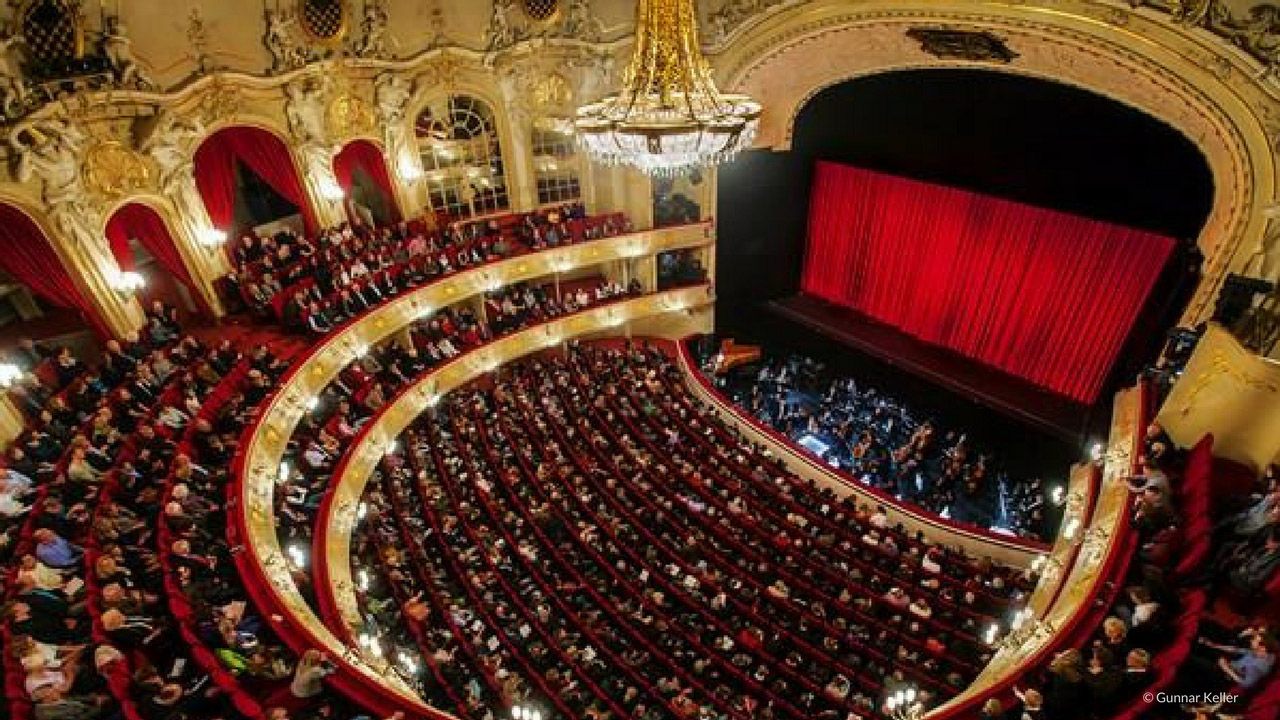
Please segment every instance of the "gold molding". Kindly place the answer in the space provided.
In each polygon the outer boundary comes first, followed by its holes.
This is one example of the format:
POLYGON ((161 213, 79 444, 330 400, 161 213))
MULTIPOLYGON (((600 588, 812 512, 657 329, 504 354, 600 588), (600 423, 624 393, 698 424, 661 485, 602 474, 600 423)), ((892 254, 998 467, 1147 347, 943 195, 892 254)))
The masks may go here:
POLYGON ((1280 459, 1280 362, 1256 355, 1246 348, 1228 331, 1216 323, 1210 323, 1178 380, 1170 392, 1157 418, 1180 446, 1192 446, 1208 433, 1214 434, 1214 454, 1243 463, 1258 471, 1280 459))
POLYGON ((130 193, 141 191, 149 185, 151 172, 147 164, 140 155, 117 141, 107 139, 92 146, 85 152, 83 163, 83 173, 87 189, 107 199, 115 199, 130 193))

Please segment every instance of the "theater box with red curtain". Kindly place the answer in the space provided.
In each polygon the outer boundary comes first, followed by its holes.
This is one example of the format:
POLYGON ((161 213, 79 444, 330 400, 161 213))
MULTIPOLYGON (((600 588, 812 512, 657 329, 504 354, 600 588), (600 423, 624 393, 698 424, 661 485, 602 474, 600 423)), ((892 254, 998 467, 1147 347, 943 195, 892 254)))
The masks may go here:
POLYGON ((828 162, 817 163, 810 203, 809 232, 801 283, 802 292, 854 310, 925 341, 949 349, 1080 402, 1093 403, 1176 243, 1170 237, 957 189, 828 162))

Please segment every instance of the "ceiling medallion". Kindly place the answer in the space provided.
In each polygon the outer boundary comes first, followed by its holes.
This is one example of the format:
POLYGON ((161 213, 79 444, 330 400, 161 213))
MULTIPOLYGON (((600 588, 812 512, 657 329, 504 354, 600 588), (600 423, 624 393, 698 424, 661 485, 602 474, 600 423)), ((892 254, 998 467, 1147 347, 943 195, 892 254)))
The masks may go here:
POLYGON ((327 120, 331 134, 336 137, 346 137, 369 131, 374 127, 376 121, 372 108, 363 100, 355 95, 344 94, 334 98, 327 110, 327 120))
POLYGON ((561 4, 559 0, 521 0, 521 4, 524 14, 533 21, 541 23, 549 23, 556 19, 559 14, 561 4))
POLYGON ((109 140, 100 142, 89 149, 85 154, 83 171, 86 183, 90 188, 105 197, 114 198, 146 187, 150 175, 148 167, 141 157, 117 141, 109 140))
POLYGON ((701 53, 694 0, 638 0, 636 34, 632 58, 623 75, 622 88, 618 94, 578 109, 575 126, 584 149, 595 161, 612 165, 630 165, 652 176, 670 176, 729 161, 754 140, 762 107, 746 95, 722 94, 715 85, 709 64, 701 53))
POLYGON ((300 0, 297 14, 299 25, 308 36, 320 42, 329 44, 341 42, 346 33, 348 22, 348 13, 345 0, 300 0))

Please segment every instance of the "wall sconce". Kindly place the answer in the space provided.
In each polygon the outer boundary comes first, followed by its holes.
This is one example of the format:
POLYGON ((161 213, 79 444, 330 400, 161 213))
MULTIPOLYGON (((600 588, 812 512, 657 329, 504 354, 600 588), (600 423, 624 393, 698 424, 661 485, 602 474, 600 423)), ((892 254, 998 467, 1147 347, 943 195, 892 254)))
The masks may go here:
POLYGON ((127 295, 135 293, 145 287, 146 283, 145 278, 140 274, 134 271, 120 271, 110 283, 112 288, 123 295, 127 295))
POLYGON ((422 178, 424 174, 423 170, 409 158, 402 158, 397 164, 397 173, 404 182, 409 183, 413 183, 422 178))
POLYGON ((0 387, 8 388, 13 384, 21 377, 23 373, 20 367, 12 363, 0 363, 0 387))
POLYGON ((216 247, 221 245, 226 241, 228 234, 226 231, 212 227, 200 228, 197 232, 197 240, 199 244, 205 247, 216 247))
POLYGON ((331 179, 325 178, 320 181, 319 190, 322 197, 327 200, 337 202, 345 199, 346 193, 342 187, 335 181, 331 179))

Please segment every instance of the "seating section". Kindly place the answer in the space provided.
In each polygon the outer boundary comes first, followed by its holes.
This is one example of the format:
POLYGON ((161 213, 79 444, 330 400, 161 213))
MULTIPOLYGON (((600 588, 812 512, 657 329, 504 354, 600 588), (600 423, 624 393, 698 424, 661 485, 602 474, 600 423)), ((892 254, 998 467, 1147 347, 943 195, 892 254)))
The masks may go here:
POLYGON ((1022 703, 1055 718, 1100 718, 1185 717, 1182 705, 1225 717, 1249 716, 1274 699, 1276 644, 1272 634, 1249 621, 1237 628, 1241 616, 1269 624, 1275 621, 1275 609, 1259 615, 1257 602, 1280 575, 1280 548, 1275 536, 1275 516, 1266 522, 1264 510, 1280 500, 1274 478, 1259 488, 1251 507, 1238 498, 1214 494, 1213 488, 1240 484, 1241 468, 1213 457, 1213 438, 1209 435, 1186 453, 1179 452, 1157 424, 1148 427, 1131 485, 1135 505, 1130 521, 1133 553, 1123 555, 1114 598, 1102 598, 1101 609, 1066 639, 1069 648, 1055 657, 1033 681, 1035 692, 1021 692, 1022 703), (1268 658, 1272 669, 1252 675, 1234 670, 1231 676, 1219 668, 1219 659, 1236 660, 1249 654, 1268 658), (1165 696, 1208 697, 1204 703, 1153 704, 1151 698, 1165 696), (1239 601, 1236 613, 1215 612, 1215 598, 1220 602, 1234 598, 1239 601), (1234 504, 1239 512, 1225 516, 1221 508, 1234 504), (1236 699, 1226 702, 1211 693, 1229 693, 1236 699))
POLYGON ((250 603, 230 560, 223 509, 217 489, 225 485, 236 433, 283 367, 261 345, 244 357, 229 341, 211 349, 190 337, 163 345, 109 343, 101 364, 92 371, 62 351, 55 352, 52 372, 31 373, 17 395, 31 416, 21 439, 8 451, 1 505, 6 522, 7 599, 3 628, 7 711, 13 718, 122 717, 130 720, 175 717, 312 718, 352 713, 344 701, 299 680, 317 671, 277 642, 250 603))
MULTIPOLYGON (((485 294, 483 316, 462 305, 446 308, 407 327, 408 346, 395 341, 370 350, 368 354, 346 369, 318 395, 311 409, 291 435, 283 462, 289 469, 277 494, 278 539, 299 565, 313 543, 315 516, 330 485, 331 475, 339 468, 365 422, 389 402, 404 387, 425 372, 499 337, 532 325, 634 295, 620 286, 599 278, 577 281, 571 286, 519 284, 485 294)), ((310 576, 305 574, 300 578, 304 593, 314 600, 309 588, 310 576)), ((324 611, 313 601, 316 611, 324 611)))
POLYGON ((936 546, 888 525, 883 514, 816 490, 736 436, 690 397, 668 356, 657 350, 585 345, 568 354, 517 364, 489 386, 458 391, 406 433, 365 498, 370 519, 354 558, 368 608, 386 632, 384 652, 408 655, 423 672, 447 681, 450 706, 471 717, 476 707, 531 701, 558 717, 699 717, 700 712, 752 718, 768 707, 773 716, 808 718, 872 713, 894 689, 912 685, 932 704, 954 695, 976 676, 990 652, 978 635, 1010 611, 1025 590, 1017 574, 936 546), (392 607, 402 608, 405 626, 394 629, 392 607))
MULTIPOLYGON (((550 718, 835 720, 893 715, 887 700, 910 687, 925 711, 956 697, 983 671, 1036 579, 892 524, 886 510, 802 478, 692 394, 667 342, 597 341, 540 352, 454 391, 412 424, 384 457, 363 498, 351 554, 364 626, 347 641, 379 656, 430 704, 461 718, 506 719, 518 705, 550 718)), ((387 228, 342 227, 307 240, 288 234, 241 241, 233 250, 243 297, 266 322, 210 346, 184 332, 163 304, 150 308, 143 336, 107 344, 89 364, 67 351, 23 342, 17 351, 27 370, 8 393, 27 421, 0 468, 0 567, 4 571, 3 648, 6 716, 20 720, 218 718, 313 720, 369 718, 323 682, 333 667, 320 652, 285 645, 237 570, 243 541, 228 513, 238 495, 235 454, 304 342, 278 329, 323 336, 395 294, 481 262, 625 231, 625 218, 566 207, 432 229, 418 220, 387 228)), ((1273 632, 1280 589, 1280 482, 1214 458, 1212 436, 1184 453, 1153 423, 1129 479, 1133 506, 1117 536, 1095 603, 1056 631, 1057 652, 996 695, 1028 716, 1065 720, 1158 716, 1143 694, 1228 691, 1237 698, 1202 711, 1269 719, 1280 705, 1273 632)), ((424 317, 338 373, 292 432, 275 492, 277 529, 300 591, 336 634, 349 632, 318 598, 309 562, 326 493, 368 423, 424 374, 508 334, 643 292, 600 276, 559 277, 495 289, 424 317)), ((954 486, 998 475, 995 460, 894 405, 869 389, 835 382, 820 391, 822 412, 839 411, 847 438, 871 433, 864 455, 927 464, 954 486), (892 434, 875 436, 889 416, 892 434)), ((794 437, 799 416, 775 401, 798 386, 779 370, 748 406, 794 437)), ((936 497, 877 475, 870 484, 941 514, 936 497)), ((1000 507, 1035 502, 1017 483, 996 483, 1000 507)))
POLYGON ((280 322, 288 330, 323 335, 372 306, 395 294, 466 268, 527 252, 619 234, 629 229, 625 220, 619 213, 588 217, 580 204, 572 204, 560 208, 451 225, 440 231, 431 230, 421 221, 403 222, 391 227, 375 228, 347 225, 324 231, 312 240, 284 230, 273 237, 243 236, 232 251, 238 270, 235 277, 242 300, 260 316, 280 322))

